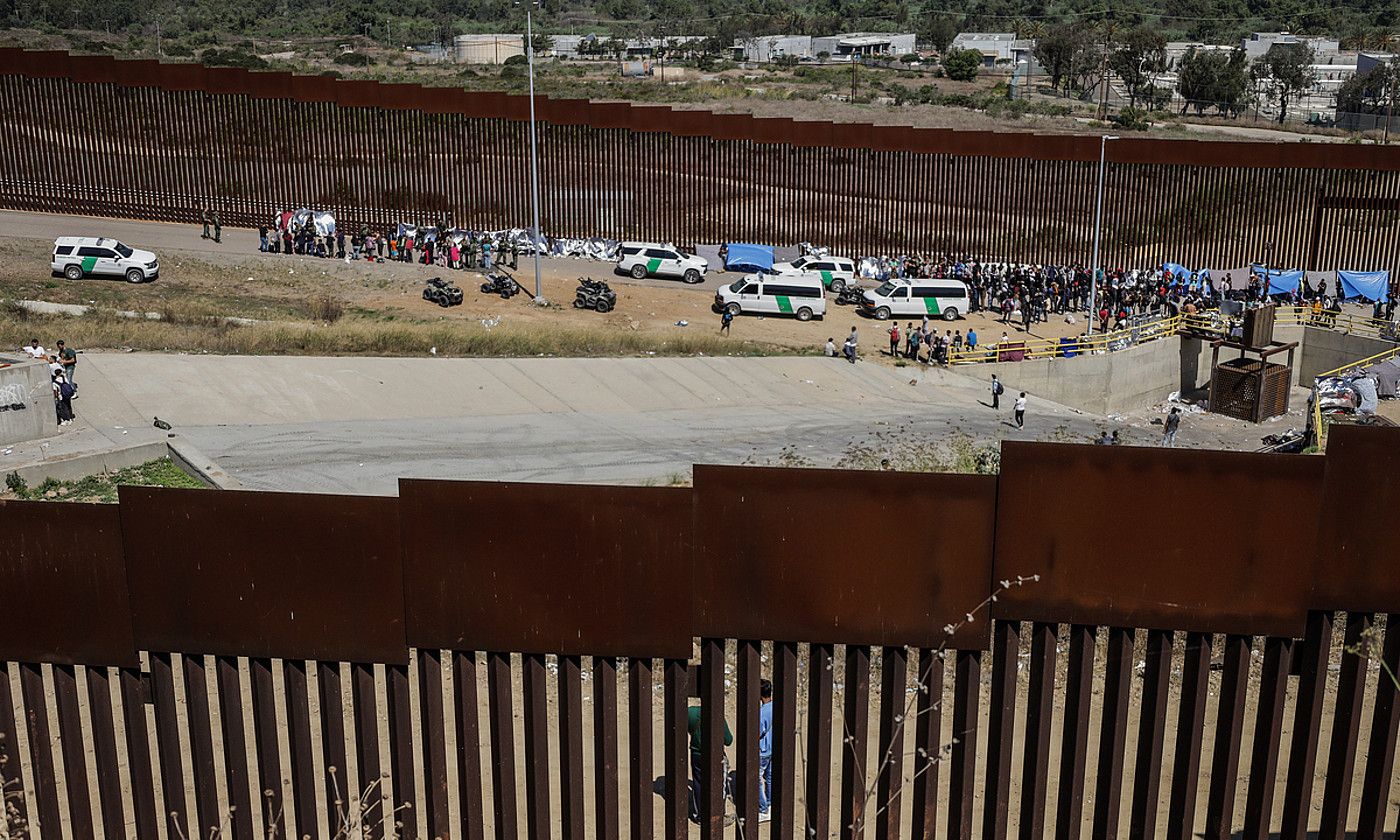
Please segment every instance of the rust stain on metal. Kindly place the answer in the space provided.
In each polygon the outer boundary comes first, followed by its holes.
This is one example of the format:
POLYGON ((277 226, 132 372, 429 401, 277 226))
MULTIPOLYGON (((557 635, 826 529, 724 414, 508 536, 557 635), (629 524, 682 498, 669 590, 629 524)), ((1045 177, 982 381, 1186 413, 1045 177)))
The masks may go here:
POLYGON ((984 649, 990 643, 985 610, 967 624, 964 618, 990 595, 996 484, 995 477, 864 471, 695 466, 696 556, 694 575, 694 632, 698 636, 936 647, 948 639, 955 648, 984 649), (944 627, 963 624, 949 640, 944 627))
POLYGON ((1312 598, 1317 532, 1316 511, 1321 500, 1323 459, 1283 455, 1038 443, 1004 442, 998 494, 995 579, 1040 576, 1039 582, 1004 593, 993 611, 998 618, 1202 632, 1299 636, 1312 598))
POLYGON ((1324 558, 1326 573, 1318 576, 1313 607, 1318 609, 1400 613, 1400 575, 1396 574, 1393 520, 1400 509, 1400 429, 1336 425, 1328 432, 1324 489, 1321 500, 1318 539, 1318 554, 1324 558))
POLYGON ((137 664, 123 558, 121 524, 116 505, 15 501, 0 501, 0 527, 6 541, 0 557, 0 660, 129 667, 137 664))
POLYGON ((692 650, 689 617, 691 534, 691 491, 687 489, 544 484, 401 480, 399 493, 406 510, 423 512, 404 522, 403 535, 409 642, 418 647, 534 653, 688 658, 692 650))
POLYGON ((408 652, 404 634, 402 583, 397 499, 381 497, 121 487, 119 496, 136 639, 142 650, 406 664, 408 652))

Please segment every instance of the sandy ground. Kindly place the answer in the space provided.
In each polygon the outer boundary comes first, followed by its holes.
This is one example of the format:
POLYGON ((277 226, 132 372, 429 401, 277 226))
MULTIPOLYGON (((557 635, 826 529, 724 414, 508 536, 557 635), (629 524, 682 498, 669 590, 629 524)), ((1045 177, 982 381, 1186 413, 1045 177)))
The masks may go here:
MULTIPOLYGON (((719 316, 712 311, 715 289, 738 279, 740 274, 712 272, 694 288, 674 280, 637 280, 615 273, 613 264, 572 258, 541 260, 542 295, 559 306, 533 307, 526 293, 507 300, 478 291, 482 278, 478 271, 451 271, 414 264, 357 262, 258 253, 256 231, 226 228, 221 245, 200 239, 198 228, 174 224, 0 211, 0 297, 95 305, 124 310, 159 312, 168 307, 191 306, 228 315, 272 320, 309 318, 308 303, 317 296, 330 295, 343 303, 349 315, 366 318, 426 321, 495 321, 544 329, 564 324, 668 335, 681 330, 718 332, 719 316), (89 279, 75 283, 51 276, 49 261, 53 237, 63 235, 115 236, 129 245, 154 251, 163 262, 159 281, 136 286, 122 282, 89 279), (605 279, 618 293, 617 309, 605 315, 570 308, 578 277, 605 279), (421 299, 424 282, 435 275, 453 280, 464 290, 464 305, 444 309, 421 299)), ((868 343, 882 337, 888 326, 830 302, 826 319, 803 323, 787 317, 741 316, 732 327, 733 337, 804 351, 818 350, 829 336, 840 342, 852 325, 859 326, 868 343)), ((976 330, 986 343, 1008 329, 991 318, 976 315, 938 324, 943 329, 976 330)), ((1056 320, 1034 326, 1030 335, 1041 339, 1080 334, 1083 327, 1056 320)), ((531 292, 534 287, 533 265, 524 259, 512 274, 531 292)), ((1018 327, 1011 326, 1011 336, 1027 335, 1018 327)))

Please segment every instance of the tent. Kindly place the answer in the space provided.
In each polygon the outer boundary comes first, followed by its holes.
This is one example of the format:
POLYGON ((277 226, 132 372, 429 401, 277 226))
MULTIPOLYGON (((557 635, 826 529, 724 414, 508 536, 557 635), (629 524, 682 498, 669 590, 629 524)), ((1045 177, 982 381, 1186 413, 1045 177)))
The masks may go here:
POLYGON ((725 270, 752 271, 771 272, 774 262, 774 252, 771 246, 741 243, 728 243, 726 247, 725 270))
POLYGON ((1388 271, 1376 271, 1366 272, 1344 271, 1338 270, 1338 274, 1343 298, 1363 297, 1370 301, 1383 300, 1388 292, 1390 279, 1388 271))
MULTIPOLYGON (((1268 295, 1285 294, 1298 294, 1305 274, 1302 270, 1292 270, 1270 269, 1267 274, 1268 280, 1268 295)), ((1264 275, 1265 271, 1262 266, 1255 265, 1251 268, 1256 274, 1264 275)))

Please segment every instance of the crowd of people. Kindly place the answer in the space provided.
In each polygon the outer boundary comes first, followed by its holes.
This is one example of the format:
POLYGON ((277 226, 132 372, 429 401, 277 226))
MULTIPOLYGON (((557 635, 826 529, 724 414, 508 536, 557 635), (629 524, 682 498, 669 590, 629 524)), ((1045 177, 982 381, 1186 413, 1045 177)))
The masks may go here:
POLYGON ((464 231, 452 228, 447 219, 440 220, 435 226, 401 225, 394 231, 376 230, 365 224, 348 236, 342 228, 321 225, 313 214, 302 217, 278 211, 271 224, 259 225, 259 250, 268 253, 305 255, 323 258, 374 261, 414 262, 450 270, 490 270, 496 266, 517 269, 521 249, 514 239, 505 235, 464 231))
POLYGON ((62 340, 57 341, 54 349, 50 351, 42 346, 38 338, 31 338, 29 344, 20 348, 21 352, 33 359, 47 362, 49 366, 51 385, 58 425, 63 426, 69 425, 76 419, 71 402, 77 395, 77 388, 74 378, 78 361, 76 352, 62 340))

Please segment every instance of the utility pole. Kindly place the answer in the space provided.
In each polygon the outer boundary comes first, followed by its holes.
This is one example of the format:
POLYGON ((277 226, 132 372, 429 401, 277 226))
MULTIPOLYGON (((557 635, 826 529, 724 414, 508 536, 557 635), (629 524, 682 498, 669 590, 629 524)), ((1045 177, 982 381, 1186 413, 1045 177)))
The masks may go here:
POLYGON ((1387 110, 1387 118, 1383 134, 1383 145, 1388 145, 1388 136, 1393 116, 1397 90, 1396 89, 1396 60, 1392 58, 1389 65, 1390 75, 1390 95, 1387 110))
POLYGON ((857 95, 857 73, 858 55, 854 53, 851 56, 852 75, 851 88, 851 94, 850 98, 853 103, 857 95))
POLYGON ((527 16, 526 51, 529 79, 531 168, 533 225, 532 234, 532 244, 535 285, 534 303, 541 304, 545 302, 541 289, 541 271, 540 258, 541 242, 540 219, 540 193, 537 148, 535 89, 534 78, 534 55, 532 31, 532 10, 535 0, 529 0, 526 10, 527 16))
POLYGON ((1101 153, 1100 158, 1094 234, 1093 255, 1088 324, 1087 334, 1094 334, 1094 320, 1097 315, 1097 285, 1099 272, 1102 211, 1103 204, 1106 162, 1106 145, 1108 141, 1118 139, 1117 136, 1105 135, 1101 137, 1101 153))

